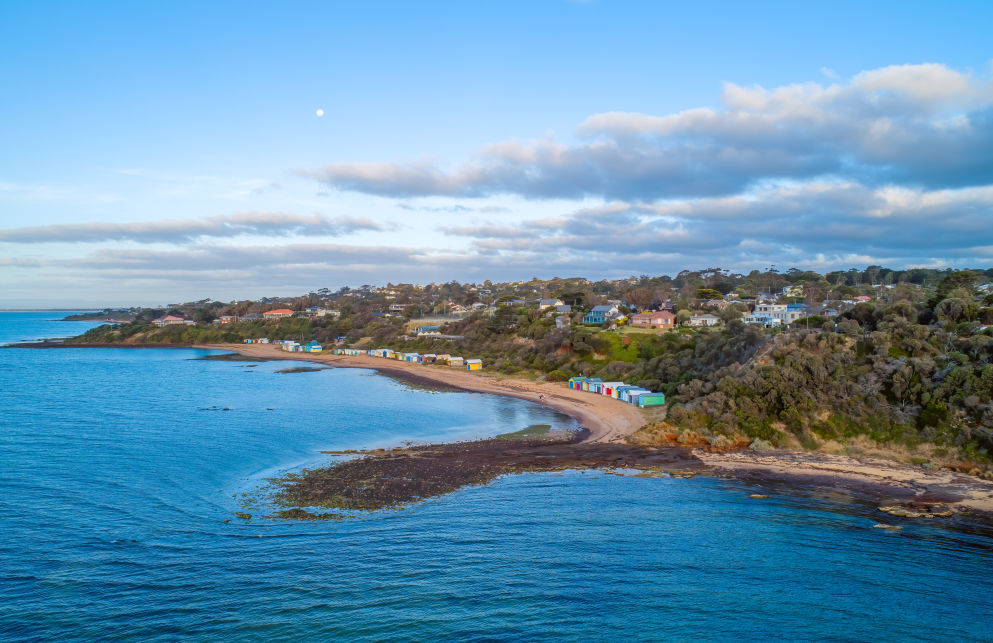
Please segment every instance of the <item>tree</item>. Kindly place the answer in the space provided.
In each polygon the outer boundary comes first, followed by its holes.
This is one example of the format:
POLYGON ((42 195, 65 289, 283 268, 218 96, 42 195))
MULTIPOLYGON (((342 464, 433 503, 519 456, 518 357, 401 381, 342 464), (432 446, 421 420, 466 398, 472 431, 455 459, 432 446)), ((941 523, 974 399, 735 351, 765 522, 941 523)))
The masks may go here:
POLYGON ((685 325, 689 320, 692 316, 692 314, 689 310, 681 309, 676 314, 676 321, 678 325, 685 325))
POLYGON ((698 299, 711 300, 716 300, 723 299, 723 295, 718 291, 714 289, 710 288, 701 288, 696 291, 696 296, 698 299))

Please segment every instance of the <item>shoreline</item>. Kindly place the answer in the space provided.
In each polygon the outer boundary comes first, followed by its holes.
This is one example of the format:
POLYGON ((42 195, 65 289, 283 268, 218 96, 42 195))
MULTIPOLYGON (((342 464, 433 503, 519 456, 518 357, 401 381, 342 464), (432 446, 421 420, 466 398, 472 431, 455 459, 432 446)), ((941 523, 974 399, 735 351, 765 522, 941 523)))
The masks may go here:
MULTIPOLYGON (((881 521, 893 516, 907 518, 944 517, 964 511, 986 524, 993 524, 993 482, 945 469, 933 470, 893 461, 869 458, 865 459, 814 452, 770 451, 739 451, 715 452, 693 449, 686 457, 695 473, 758 483, 782 483, 790 486, 858 496, 876 501, 893 511, 879 514, 881 521)), ((12 345, 24 348, 191 348, 230 352, 261 361, 301 361, 337 367, 374 370, 405 382, 448 390, 503 395, 549 406, 575 419, 588 433, 574 445, 583 448, 598 445, 629 446, 624 440, 643 425, 659 419, 659 410, 646 411, 618 401, 567 388, 564 383, 537 382, 500 376, 487 372, 470 372, 446 366, 402 362, 365 356, 339 356, 328 354, 288 353, 271 345, 249 344, 69 344, 41 342, 32 345, 12 345)), ((663 452, 681 447, 648 447, 663 452)))
POLYGON ((647 411, 616 400, 569 389, 564 383, 550 382, 532 382, 527 380, 501 377, 485 371, 471 372, 447 366, 403 362, 366 356, 345 356, 329 354, 293 353, 279 350, 274 345, 254 344, 197 344, 194 348, 231 351, 247 357, 269 360, 293 360, 331 365, 340 368, 357 368, 374 370, 413 384, 440 385, 454 390, 501 395, 521 399, 553 408, 577 420, 590 433, 583 442, 600 443, 624 443, 625 439, 645 424, 657 419, 658 411, 647 411))

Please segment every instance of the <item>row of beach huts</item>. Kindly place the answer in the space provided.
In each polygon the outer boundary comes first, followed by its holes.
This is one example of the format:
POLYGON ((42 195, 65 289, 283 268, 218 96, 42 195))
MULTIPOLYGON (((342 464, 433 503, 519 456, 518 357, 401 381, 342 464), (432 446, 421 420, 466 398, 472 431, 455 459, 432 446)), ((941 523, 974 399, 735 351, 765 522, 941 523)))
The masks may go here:
POLYGON ((274 345, 285 351, 290 352, 323 353, 323 347, 318 341, 312 341, 305 344, 301 344, 292 340, 282 340, 272 341, 267 338, 258 338, 256 339, 244 339, 242 344, 252 344, 254 343, 274 345))
POLYGON ((569 379, 567 386, 571 389, 584 391, 612 398, 641 407, 660 406, 665 405, 665 394, 660 392, 653 392, 638 386, 625 384, 624 382, 605 382, 599 378, 574 377, 569 379))
POLYGON ((334 355, 368 356, 407 362, 439 364, 462 368, 469 371, 482 370, 482 359, 465 359, 460 356, 454 356, 447 354, 424 354, 395 351, 385 348, 365 350, 348 348, 335 348, 334 355))

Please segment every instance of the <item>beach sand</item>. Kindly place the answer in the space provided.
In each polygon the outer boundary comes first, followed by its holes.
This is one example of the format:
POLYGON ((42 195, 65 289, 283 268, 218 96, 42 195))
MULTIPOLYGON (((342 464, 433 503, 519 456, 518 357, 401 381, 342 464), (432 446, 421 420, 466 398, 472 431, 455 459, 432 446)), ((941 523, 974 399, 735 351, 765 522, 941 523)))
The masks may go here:
POLYGON ((590 433, 584 442, 601 443, 623 443, 626 438, 646 423, 659 420, 663 412, 658 409, 645 410, 610 398, 570 389, 562 382, 535 382, 507 377, 486 371, 469 371, 451 366, 405 362, 366 356, 342 356, 325 353, 290 353, 267 344, 212 344, 196 346, 198 348, 227 350, 258 359, 297 360, 332 365, 336 367, 373 369, 408 381, 439 385, 458 390, 510 396, 549 406, 577 420, 590 433))

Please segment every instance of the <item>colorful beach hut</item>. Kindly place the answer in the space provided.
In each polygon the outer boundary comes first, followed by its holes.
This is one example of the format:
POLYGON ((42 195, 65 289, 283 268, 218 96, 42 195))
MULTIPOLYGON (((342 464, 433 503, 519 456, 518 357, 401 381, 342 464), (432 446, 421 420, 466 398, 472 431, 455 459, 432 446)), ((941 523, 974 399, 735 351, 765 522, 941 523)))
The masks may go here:
POLYGON ((470 359, 465 361, 466 370, 471 371, 482 370, 482 359, 470 359))
POLYGON ((618 386, 623 386, 625 382, 621 382, 603 382, 599 388, 598 393, 604 396, 612 396, 613 389, 618 386))
POLYGON ((454 356, 449 358, 448 362, 450 366, 454 366, 461 367, 464 365, 464 358, 460 356, 454 356))
POLYGON ((583 383, 588 379, 585 377, 573 377, 568 380, 568 386, 570 389, 581 390, 583 389, 583 383))
POLYGON ((653 406, 660 406, 665 404, 665 397, 664 393, 658 392, 653 392, 644 394, 638 396, 638 406, 642 408, 653 406))
POLYGON ((602 383, 602 379, 598 378, 588 378, 583 383, 583 390, 588 392, 593 391, 596 385, 602 383))

